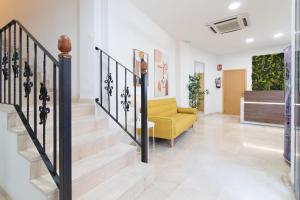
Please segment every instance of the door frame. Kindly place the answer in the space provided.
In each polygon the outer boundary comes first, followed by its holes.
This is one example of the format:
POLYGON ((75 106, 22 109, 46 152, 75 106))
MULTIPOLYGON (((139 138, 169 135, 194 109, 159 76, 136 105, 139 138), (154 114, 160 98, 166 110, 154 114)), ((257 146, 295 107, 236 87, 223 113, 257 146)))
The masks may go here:
POLYGON ((236 69, 227 69, 222 71, 222 97, 223 95, 222 100, 222 112, 224 115, 224 110, 225 106, 224 108, 225 97, 224 82, 225 79, 224 72, 229 71, 244 71, 245 79, 245 92, 247 88, 247 69, 245 68, 238 68, 236 69))

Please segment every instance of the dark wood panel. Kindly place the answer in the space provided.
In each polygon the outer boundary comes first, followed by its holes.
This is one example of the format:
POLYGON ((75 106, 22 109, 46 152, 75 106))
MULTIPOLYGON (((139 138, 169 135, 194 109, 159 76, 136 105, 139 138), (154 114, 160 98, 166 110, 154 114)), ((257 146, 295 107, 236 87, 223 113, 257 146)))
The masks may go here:
POLYGON ((244 97, 244 101, 247 102, 269 102, 280 103, 284 103, 284 91, 245 91, 244 97))
POLYGON ((266 123, 277 124, 281 124, 283 125, 285 120, 284 115, 285 117, 284 110, 284 105, 278 105, 260 104, 244 104, 244 120, 246 121, 255 122, 266 123))
POLYGON ((296 126, 299 128, 300 128, 300 105, 296 105, 295 108, 295 123, 294 121, 295 125, 296 126))
POLYGON ((295 102, 296 104, 300 104, 300 92, 298 91, 296 91, 295 94, 295 102))

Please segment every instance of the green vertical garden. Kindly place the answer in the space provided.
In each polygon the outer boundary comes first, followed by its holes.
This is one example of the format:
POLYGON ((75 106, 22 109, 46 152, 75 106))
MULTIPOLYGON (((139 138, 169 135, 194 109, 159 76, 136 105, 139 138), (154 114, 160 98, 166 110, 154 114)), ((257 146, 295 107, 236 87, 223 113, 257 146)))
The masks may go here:
POLYGON ((284 90, 284 77, 285 73, 284 62, 284 56, 283 52, 278 54, 274 54, 257 56, 253 56, 252 59, 252 89, 253 91, 258 90, 284 90))

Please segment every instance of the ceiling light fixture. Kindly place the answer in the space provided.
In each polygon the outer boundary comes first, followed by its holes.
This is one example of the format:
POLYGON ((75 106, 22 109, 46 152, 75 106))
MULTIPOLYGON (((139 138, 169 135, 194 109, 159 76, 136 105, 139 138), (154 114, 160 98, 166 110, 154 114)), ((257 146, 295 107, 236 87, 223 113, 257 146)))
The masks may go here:
POLYGON ((279 38, 283 36, 283 33, 276 33, 275 35, 274 33, 274 38, 279 38))
POLYGON ((234 10, 238 9, 241 5, 241 3, 239 2, 234 2, 230 4, 228 8, 230 10, 234 10))
POLYGON ((249 38, 244 41, 249 44, 250 43, 254 42, 254 38, 249 38))

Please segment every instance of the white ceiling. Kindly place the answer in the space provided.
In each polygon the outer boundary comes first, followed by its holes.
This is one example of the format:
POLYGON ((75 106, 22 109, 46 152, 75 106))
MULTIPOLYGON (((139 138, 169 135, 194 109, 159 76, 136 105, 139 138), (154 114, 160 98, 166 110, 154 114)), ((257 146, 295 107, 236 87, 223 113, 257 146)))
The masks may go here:
POLYGON ((263 48, 280 45, 286 45, 290 43, 291 37, 291 0, 235 0, 241 2, 241 7, 234 11, 230 11, 228 7, 232 0, 130 0, 133 4, 141 10, 155 22, 172 36, 178 40, 186 40, 191 41, 192 46, 205 51, 216 54, 224 54, 263 48), (222 35, 214 35, 206 26, 209 22, 246 12, 249 14, 251 26, 249 29, 222 35), (245 38, 254 37, 255 41, 250 44, 245 44, 245 38), (274 39, 273 34, 281 32, 285 35, 280 38, 274 39))

